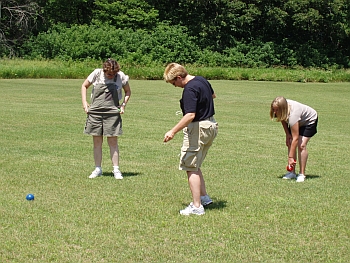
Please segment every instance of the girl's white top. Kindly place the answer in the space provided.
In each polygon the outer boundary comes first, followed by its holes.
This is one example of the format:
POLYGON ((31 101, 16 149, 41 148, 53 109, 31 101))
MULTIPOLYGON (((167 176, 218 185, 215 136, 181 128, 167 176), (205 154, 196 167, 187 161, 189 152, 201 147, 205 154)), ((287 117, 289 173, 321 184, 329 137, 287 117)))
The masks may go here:
POLYGON ((312 108, 311 107, 293 100, 287 99, 287 102, 289 106, 290 110, 290 112, 288 122, 291 128, 295 123, 299 121, 299 125, 301 126, 305 126, 309 125, 314 124, 318 116, 316 111, 312 108))
POLYGON ((123 87, 128 84, 129 78, 129 76, 124 74, 122 71, 119 71, 113 79, 108 79, 105 75, 103 71, 103 69, 95 69, 87 78, 87 80, 95 86, 95 85, 100 84, 116 84, 116 88, 118 92, 118 97, 120 101, 122 98, 122 87, 123 87))

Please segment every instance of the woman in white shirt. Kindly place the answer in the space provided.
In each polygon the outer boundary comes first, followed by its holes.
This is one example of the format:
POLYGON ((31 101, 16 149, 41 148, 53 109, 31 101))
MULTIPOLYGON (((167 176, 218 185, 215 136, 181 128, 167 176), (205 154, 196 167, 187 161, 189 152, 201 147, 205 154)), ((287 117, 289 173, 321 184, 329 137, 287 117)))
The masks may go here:
POLYGON ((103 63, 103 68, 94 70, 82 84, 81 91, 82 102, 84 111, 88 114, 84 131, 85 134, 93 135, 93 149, 95 165, 95 169, 88 178, 95 178, 102 175, 102 150, 103 136, 107 136, 107 140, 110 150, 110 156, 113 166, 113 174, 116 179, 123 179, 122 174, 119 169, 119 157, 118 138, 122 133, 122 121, 121 116, 125 111, 125 107, 131 95, 131 90, 129 84, 129 77, 120 70, 120 66, 118 62, 112 59, 109 59, 103 63), (91 105, 88 104, 86 97, 87 90, 92 84, 93 86, 91 97, 91 105), (122 89, 125 94, 122 104, 118 103, 122 100, 122 89))
POLYGON ((292 179, 296 178, 298 182, 303 182, 306 178, 305 171, 308 155, 307 145, 311 137, 313 137, 317 132, 318 114, 313 108, 293 100, 287 99, 281 96, 278 96, 271 102, 270 115, 271 120, 275 120, 282 123, 286 136, 286 145, 288 148, 288 165, 292 167, 292 170, 285 175, 282 179, 292 179), (296 156, 296 151, 298 148, 299 170, 299 174, 297 177, 295 172, 296 156))

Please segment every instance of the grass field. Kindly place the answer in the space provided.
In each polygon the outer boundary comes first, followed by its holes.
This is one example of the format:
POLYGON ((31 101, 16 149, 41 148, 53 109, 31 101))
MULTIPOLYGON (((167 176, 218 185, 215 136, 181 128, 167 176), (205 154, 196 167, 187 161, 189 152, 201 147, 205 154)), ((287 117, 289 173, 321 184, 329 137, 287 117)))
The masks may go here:
POLYGON ((191 201, 185 173, 177 169, 182 133, 166 144, 162 143, 163 135, 181 118, 174 113, 179 109, 181 90, 161 81, 131 81, 132 96, 122 120, 124 133, 119 142, 124 180, 115 180, 112 176, 107 144, 104 144, 104 176, 94 179, 87 178, 93 169, 92 138, 83 134, 85 115, 82 108, 80 94, 81 80, 29 79, 2 80, 0 82, 1 97, 0 110, 0 146, 1 152, 0 187, 0 231, 1 235, 0 262, 350 262, 350 174, 349 169, 350 113, 350 83, 292 83, 278 82, 210 81, 217 95, 215 100, 216 118, 219 123, 219 134, 202 168, 207 184, 207 189, 214 201, 203 216, 181 216, 177 213, 191 201), (300 183, 281 179, 287 163, 287 156, 282 125, 269 121, 269 105, 278 94, 310 105, 319 112, 319 133, 309 142, 309 157, 306 182, 300 183), (29 192, 35 195, 35 201, 28 201, 24 198, 29 192))

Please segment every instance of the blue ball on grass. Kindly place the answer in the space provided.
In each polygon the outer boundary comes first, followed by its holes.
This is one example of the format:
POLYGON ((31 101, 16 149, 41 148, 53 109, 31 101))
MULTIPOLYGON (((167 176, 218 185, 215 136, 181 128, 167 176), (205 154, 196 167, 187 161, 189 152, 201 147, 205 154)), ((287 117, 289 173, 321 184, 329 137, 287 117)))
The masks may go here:
POLYGON ((30 201, 34 200, 34 195, 32 194, 28 194, 26 197, 27 200, 30 201))

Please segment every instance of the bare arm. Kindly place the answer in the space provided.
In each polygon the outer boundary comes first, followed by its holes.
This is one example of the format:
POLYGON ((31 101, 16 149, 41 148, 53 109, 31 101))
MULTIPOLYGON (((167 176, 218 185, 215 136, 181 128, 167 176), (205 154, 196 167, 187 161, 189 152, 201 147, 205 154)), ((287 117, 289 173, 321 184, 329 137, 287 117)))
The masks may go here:
POLYGON ((81 95, 83 108, 86 113, 88 113, 89 104, 88 103, 86 97, 87 90, 88 88, 91 84, 87 79, 83 82, 81 89, 81 95))
POLYGON ((296 150, 298 145, 299 135, 299 122, 298 122, 291 127, 292 137, 288 159, 288 164, 290 165, 294 164, 294 162, 296 159, 296 150))
POLYGON ((124 86, 123 87, 125 93, 124 100, 121 106, 121 114, 124 113, 125 109, 125 107, 130 98, 131 94, 131 91, 129 83, 128 83, 124 86))
POLYGON ((183 116, 181 120, 170 130, 165 134, 163 142, 167 142, 174 138, 175 134, 180 131, 191 123, 195 117, 195 113, 187 113, 187 114, 183 116))
POLYGON ((286 136, 286 146, 289 147, 290 147, 291 141, 292 141, 292 137, 288 128, 288 124, 284 121, 281 121, 281 123, 285 132, 286 136))

